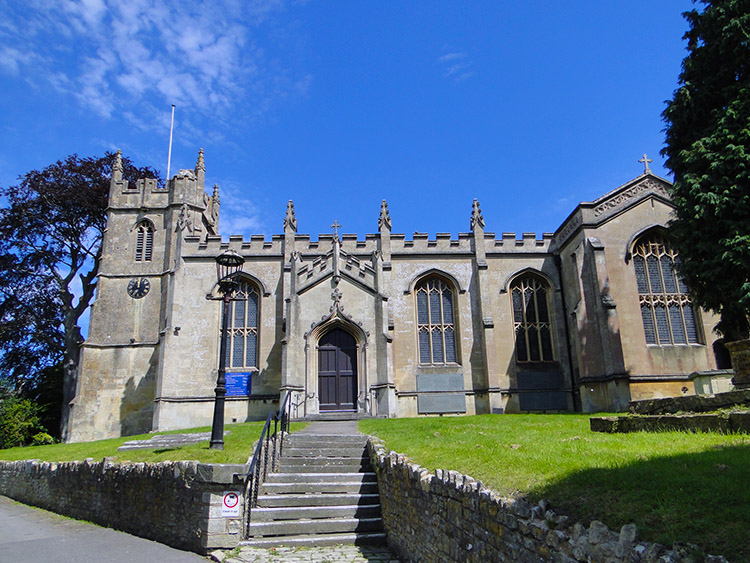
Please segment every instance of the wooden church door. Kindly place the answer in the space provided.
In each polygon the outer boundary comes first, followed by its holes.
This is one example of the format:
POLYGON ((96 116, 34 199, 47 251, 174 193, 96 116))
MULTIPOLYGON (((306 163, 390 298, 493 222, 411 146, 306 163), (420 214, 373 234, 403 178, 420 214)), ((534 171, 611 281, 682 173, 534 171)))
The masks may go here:
POLYGON ((357 348, 355 338, 343 329, 335 328, 322 336, 319 342, 318 353, 318 371, 319 407, 321 411, 342 410, 356 410, 357 384, 357 348))

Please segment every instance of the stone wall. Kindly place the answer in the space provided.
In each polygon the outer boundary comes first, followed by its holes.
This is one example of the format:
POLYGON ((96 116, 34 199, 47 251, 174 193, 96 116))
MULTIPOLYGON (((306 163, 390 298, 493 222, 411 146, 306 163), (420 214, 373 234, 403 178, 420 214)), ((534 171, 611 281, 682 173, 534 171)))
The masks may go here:
POLYGON ((96 462, 90 459, 83 462, 0 461, 0 494, 21 502, 75 518, 89 521, 183 549, 204 553, 212 548, 232 548, 238 544, 242 529, 242 511, 239 517, 222 517, 223 492, 236 492, 242 500, 247 465, 201 464, 195 461, 151 463, 113 463, 107 460, 96 462))
POLYGON ((629 406, 630 413, 644 415, 676 413, 681 412, 707 412, 737 405, 750 405, 750 390, 737 390, 713 395, 691 395, 636 401, 632 401, 629 406))
POLYGON ((592 432, 616 433, 681 431, 688 432, 704 432, 737 433, 750 434, 750 411, 711 414, 699 413, 652 415, 634 415, 590 418, 590 428, 592 432))
POLYGON ((503 498, 473 479, 454 471, 436 470, 434 474, 408 460, 405 456, 386 451, 382 444, 371 438, 368 448, 378 479, 383 517, 389 545, 404 561, 424 563, 451 561, 473 562, 506 561, 517 563, 544 561, 575 562, 641 562, 648 563, 689 561, 724 562, 725 558, 716 555, 694 560, 694 545, 675 546, 671 551, 658 544, 638 541, 636 527, 632 524, 624 525, 618 534, 595 520, 588 528, 554 512, 546 500, 534 505, 524 499, 503 498))

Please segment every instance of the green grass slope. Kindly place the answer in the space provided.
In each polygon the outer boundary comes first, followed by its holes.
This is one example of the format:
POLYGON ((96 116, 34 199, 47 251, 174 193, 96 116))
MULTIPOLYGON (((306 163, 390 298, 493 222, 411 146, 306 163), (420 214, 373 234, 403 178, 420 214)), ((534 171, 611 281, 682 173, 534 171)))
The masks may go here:
POLYGON ((525 495, 531 499, 548 498, 555 510, 585 524, 596 518, 615 530, 630 522, 637 524, 641 538, 671 546, 676 540, 700 544, 709 553, 724 555, 732 561, 750 561, 750 487, 745 486, 750 470, 750 437, 744 435, 692 434, 675 432, 655 433, 605 434, 590 432, 588 415, 488 415, 457 417, 362 420, 359 431, 380 436, 390 449, 405 454, 413 461, 431 470, 438 468, 458 470, 479 480, 506 496, 525 495))

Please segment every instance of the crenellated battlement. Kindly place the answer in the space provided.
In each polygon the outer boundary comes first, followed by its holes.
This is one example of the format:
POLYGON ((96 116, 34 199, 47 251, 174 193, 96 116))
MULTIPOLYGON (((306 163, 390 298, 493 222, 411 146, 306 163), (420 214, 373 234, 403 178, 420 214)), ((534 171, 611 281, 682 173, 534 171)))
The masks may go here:
POLYGON ((169 203, 169 188, 159 188, 156 178, 142 178, 133 183, 123 179, 121 165, 118 170, 116 163, 113 167, 113 173, 110 186, 109 204, 111 208, 120 209, 125 208, 129 209, 140 208, 165 208, 169 203))
MULTIPOLYGON (((269 240, 263 234, 251 236, 249 240, 240 235, 231 235, 227 241, 218 236, 208 236, 203 240, 197 236, 185 236, 183 251, 192 257, 217 255, 228 248, 235 250, 244 256, 278 256, 283 255, 284 235, 273 235, 269 240)), ((472 233, 459 233, 456 239, 449 233, 437 233, 433 239, 426 233, 415 232, 411 239, 407 239, 405 233, 390 233, 390 250, 392 255, 444 254, 469 255, 474 254, 474 242, 472 233)), ((495 233, 485 233, 483 238, 487 254, 528 253, 547 253, 553 237, 553 233, 543 233, 540 239, 536 233, 523 233, 519 236, 515 233, 504 233, 498 238, 495 233)), ((382 233, 370 233, 361 238, 354 234, 340 234, 340 248, 345 253, 359 258, 368 257, 380 249, 382 233)), ((319 235, 318 240, 312 240, 309 234, 294 234, 294 251, 305 259, 324 255, 330 252, 334 241, 334 235, 327 233, 319 235)))
MULTIPOLYGON (((114 224, 116 215, 123 218, 135 215, 137 221, 147 219, 154 224, 172 224, 166 230, 173 232, 182 232, 186 235, 218 235, 218 227, 220 202, 218 185, 214 185, 212 196, 205 192, 205 166, 203 153, 201 149, 194 169, 181 169, 160 188, 156 179, 142 178, 132 183, 124 179, 121 152, 116 153, 112 168, 109 199, 110 221, 114 224)), ((123 224, 132 229, 133 219, 126 219, 123 224)), ((162 237, 163 242, 168 243, 168 237, 162 237)))

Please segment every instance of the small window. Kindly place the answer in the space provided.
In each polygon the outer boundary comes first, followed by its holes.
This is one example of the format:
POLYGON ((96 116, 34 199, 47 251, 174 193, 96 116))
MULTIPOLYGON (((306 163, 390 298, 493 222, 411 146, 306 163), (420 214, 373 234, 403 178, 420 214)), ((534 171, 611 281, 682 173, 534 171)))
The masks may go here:
POLYGON ((555 362, 554 348, 552 342, 552 326, 550 318, 549 287, 545 280, 535 274, 526 274, 515 279, 511 285, 511 295, 514 319, 514 327, 516 342, 516 358, 518 362, 555 362))
POLYGON ((228 337, 226 355, 226 367, 231 368, 257 368, 258 363, 257 359, 259 312, 259 293, 256 287, 251 283, 243 281, 239 285, 238 289, 235 293, 230 305, 230 316, 228 320, 228 337))
POLYGON ((151 261, 153 248, 154 228, 153 224, 147 220, 143 220, 136 226, 135 262, 151 261))
POLYGON ((639 301, 646 342, 657 345, 689 344, 700 343, 696 315, 686 286, 678 274, 679 256, 667 238, 652 235, 640 239, 635 245, 633 252, 633 262, 639 296, 639 301))
POLYGON ((453 289, 447 282, 437 276, 433 276, 420 281, 416 288, 419 364, 444 364, 457 362, 456 341, 454 315, 453 289))

